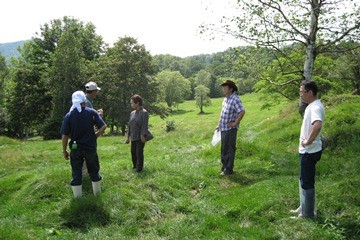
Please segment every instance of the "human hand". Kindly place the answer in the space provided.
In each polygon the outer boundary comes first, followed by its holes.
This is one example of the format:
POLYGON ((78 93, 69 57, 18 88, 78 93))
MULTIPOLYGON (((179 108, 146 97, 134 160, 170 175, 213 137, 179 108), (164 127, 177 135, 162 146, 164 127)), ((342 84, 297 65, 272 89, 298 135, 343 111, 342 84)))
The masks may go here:
POLYGON ((64 158, 67 160, 71 159, 70 158, 70 153, 69 155, 68 151, 64 150, 66 151, 63 151, 64 158))
POLYGON ((304 139, 303 139, 301 143, 301 144, 304 148, 306 145, 310 145, 309 144, 308 140, 304 139))
POLYGON ((221 130, 220 129, 218 125, 215 129, 217 131, 221 130))
POLYGON ((98 109, 97 111, 101 117, 102 119, 103 117, 103 109, 98 109))
POLYGON ((236 122, 229 122, 227 125, 230 127, 236 127, 237 123, 236 125, 236 122))
POLYGON ((130 142, 130 139, 128 138, 127 138, 124 143, 127 144, 131 143, 130 142))
POLYGON ((141 139, 142 143, 145 143, 146 141, 145 136, 143 135, 141 135, 141 139))

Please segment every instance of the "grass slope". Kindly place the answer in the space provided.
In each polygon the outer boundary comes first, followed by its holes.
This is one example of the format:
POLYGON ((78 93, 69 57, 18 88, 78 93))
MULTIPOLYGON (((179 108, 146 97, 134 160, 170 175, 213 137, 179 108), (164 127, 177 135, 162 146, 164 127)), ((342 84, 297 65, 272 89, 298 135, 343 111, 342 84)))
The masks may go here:
POLYGON ((199 115, 193 101, 185 102, 168 120, 174 120, 176 131, 166 133, 166 122, 153 115, 150 121, 155 137, 145 148, 145 168, 142 174, 132 172, 129 146, 123 143, 124 137, 101 137, 97 143, 103 177, 101 197, 97 198, 92 196, 90 179, 83 179, 84 198, 73 200, 70 185, 70 163, 62 158, 60 141, 43 141, 37 140, 22 142, 0 137, 0 239, 358 239, 360 226, 360 178, 359 140, 360 136, 360 102, 358 96, 341 96, 325 99, 326 111, 325 135, 330 143, 317 167, 317 220, 290 220, 288 210, 298 207, 298 167, 297 142, 301 120, 296 110, 296 103, 281 103, 268 110, 260 110, 264 103, 257 94, 242 96, 247 111, 238 135, 237 152, 234 176, 220 177, 220 146, 212 147, 210 143, 214 128, 217 123, 222 99, 214 99, 211 107, 205 109, 206 114, 199 115))

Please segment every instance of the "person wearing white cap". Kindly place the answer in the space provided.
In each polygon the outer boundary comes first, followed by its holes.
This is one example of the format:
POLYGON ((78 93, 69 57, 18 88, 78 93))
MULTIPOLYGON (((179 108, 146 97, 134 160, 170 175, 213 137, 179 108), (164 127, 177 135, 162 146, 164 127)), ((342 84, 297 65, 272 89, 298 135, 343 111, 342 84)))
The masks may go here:
POLYGON ((83 91, 75 91, 72 96, 72 106, 69 112, 65 115, 62 126, 62 143, 64 158, 66 159, 70 159, 72 170, 72 179, 70 183, 72 187, 73 193, 75 198, 82 196, 82 167, 85 160, 91 181, 94 195, 98 195, 101 191, 100 185, 101 175, 99 174, 100 166, 97 151, 97 138, 102 135, 106 128, 106 124, 105 123, 96 110, 89 108, 85 106, 86 97, 83 91), (68 142, 70 138, 69 148, 70 146, 70 154, 67 150, 68 142), (94 123, 98 129, 96 133, 94 131, 94 123))
MULTIPOLYGON (((92 82, 88 82, 85 86, 86 94, 86 107, 93 108, 93 102, 97 95, 98 91, 99 91, 102 89, 98 87, 96 83, 91 81, 92 82)), ((83 176, 87 176, 88 173, 86 165, 83 165, 83 167, 82 172, 83 176)), ((99 109, 97 110, 101 117, 103 118, 103 110, 101 109, 99 109)))
POLYGON ((95 82, 89 82, 85 85, 86 93, 86 106, 90 108, 93 108, 93 101, 96 97, 99 90, 100 92, 101 88, 99 88, 95 82))

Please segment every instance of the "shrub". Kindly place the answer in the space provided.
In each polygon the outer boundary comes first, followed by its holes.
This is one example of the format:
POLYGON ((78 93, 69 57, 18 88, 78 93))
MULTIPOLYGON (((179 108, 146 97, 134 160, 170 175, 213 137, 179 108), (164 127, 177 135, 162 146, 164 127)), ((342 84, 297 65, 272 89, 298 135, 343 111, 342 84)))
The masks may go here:
POLYGON ((174 131, 176 128, 176 126, 173 120, 168 120, 170 121, 166 121, 166 132, 174 131))

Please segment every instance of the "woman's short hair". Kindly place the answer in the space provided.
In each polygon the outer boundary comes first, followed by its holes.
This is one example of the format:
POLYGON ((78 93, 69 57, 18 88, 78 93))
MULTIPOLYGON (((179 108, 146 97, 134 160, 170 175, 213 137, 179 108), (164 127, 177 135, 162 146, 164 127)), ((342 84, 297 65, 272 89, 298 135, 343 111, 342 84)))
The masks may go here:
POLYGON ((142 97, 140 95, 136 94, 135 94, 129 99, 134 100, 132 101, 136 104, 140 104, 138 105, 142 106, 142 97))

